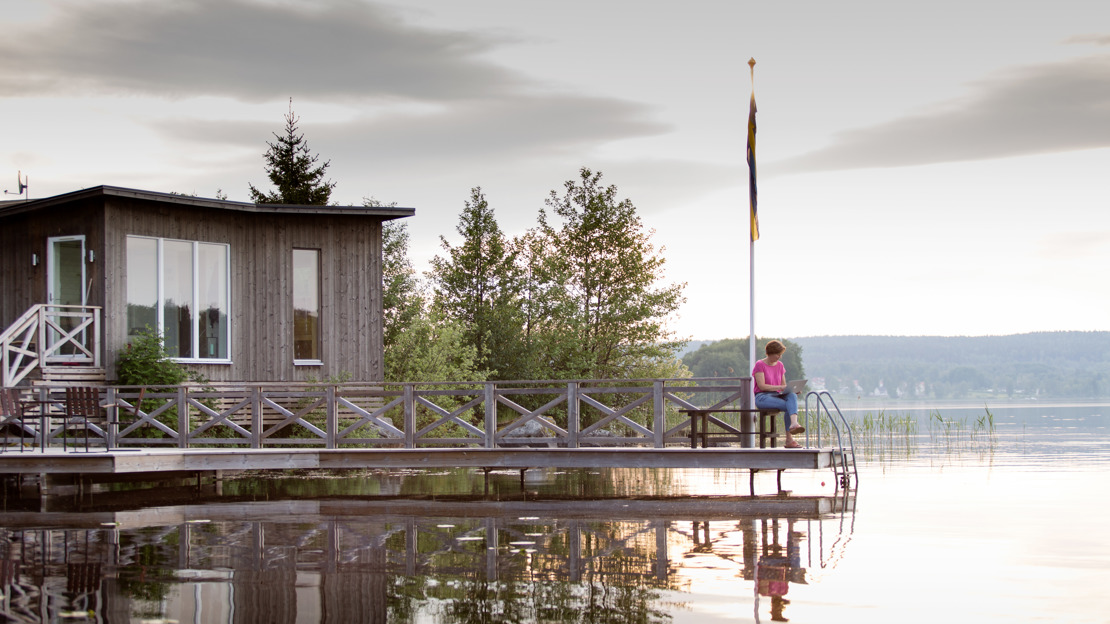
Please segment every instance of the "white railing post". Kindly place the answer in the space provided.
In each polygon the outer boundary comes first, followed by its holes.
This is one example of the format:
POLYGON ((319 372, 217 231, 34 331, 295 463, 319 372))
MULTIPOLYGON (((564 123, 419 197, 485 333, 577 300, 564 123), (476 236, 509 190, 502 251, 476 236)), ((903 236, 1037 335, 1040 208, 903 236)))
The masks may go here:
POLYGON ((101 335, 100 331, 101 313, 101 308, 94 306, 93 311, 94 316, 93 323, 93 343, 92 347, 93 357, 93 366, 100 369, 102 360, 101 355, 101 335))
POLYGON ((45 366, 46 362, 47 337, 46 326, 47 321, 46 306, 40 306, 36 316, 36 322, 37 326, 36 335, 36 349, 39 366, 45 366))

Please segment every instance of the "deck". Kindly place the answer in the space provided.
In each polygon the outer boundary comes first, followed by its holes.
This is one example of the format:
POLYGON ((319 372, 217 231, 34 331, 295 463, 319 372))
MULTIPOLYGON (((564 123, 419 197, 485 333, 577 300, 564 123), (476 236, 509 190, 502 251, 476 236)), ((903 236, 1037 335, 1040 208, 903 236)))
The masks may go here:
POLYGON ((845 484, 849 466, 855 467, 850 443, 827 412, 804 416, 808 432, 800 449, 775 448, 775 437, 763 435, 749 404, 749 378, 721 379, 582 380, 553 382, 524 382, 364 384, 218 384, 166 388, 104 387, 100 420, 90 420, 91 449, 65 445, 50 411, 58 407, 60 388, 38 387, 24 400, 39 409, 23 420, 8 419, 4 452, 0 454, 0 475, 77 475, 87 480, 99 475, 142 480, 159 473, 197 474, 224 471, 401 469, 668 468, 772 470, 832 470, 845 484), (822 436, 822 426, 837 434, 822 436))
POLYGON ((840 449, 828 447, 810 449, 690 448, 535 448, 495 449, 473 448, 385 449, 309 449, 305 448, 227 449, 145 449, 80 452, 50 448, 43 452, 38 449, 0 454, 0 474, 143 475, 170 472, 203 472, 237 470, 289 470, 418 469, 467 468, 486 469, 579 468, 683 468, 773 470, 803 469, 808 470, 831 469, 840 463, 840 449))

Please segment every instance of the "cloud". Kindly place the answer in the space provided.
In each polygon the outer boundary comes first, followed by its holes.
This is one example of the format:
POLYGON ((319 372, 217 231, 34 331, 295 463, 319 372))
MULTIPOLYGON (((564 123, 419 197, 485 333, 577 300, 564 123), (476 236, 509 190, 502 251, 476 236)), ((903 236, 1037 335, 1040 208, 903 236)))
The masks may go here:
MULTIPOLYGON (((415 112, 393 112, 362 116, 350 121, 329 123, 314 123, 302 117, 300 127, 312 149, 324 158, 351 162, 371 158, 378 162, 388 161, 390 167, 428 169, 440 165, 457 167, 462 162, 504 162, 519 159, 579 156, 606 142, 667 132, 671 127, 650 119, 648 106, 608 98, 553 94, 544 97, 523 95, 484 100, 469 100, 431 110, 415 112)), ((272 132, 281 133, 283 124, 276 116, 270 123, 179 119, 156 122, 153 126, 170 141, 192 141, 264 150, 263 139, 272 140, 272 132)))
POLYGON ((480 57, 508 40, 488 34, 421 28, 406 24, 395 11, 351 0, 326 0, 305 4, 266 3, 256 0, 176 0, 172 2, 96 2, 63 4, 48 21, 7 32, 0 42, 0 91, 12 95, 133 94, 178 98, 211 95, 256 103, 295 95, 300 99, 388 98, 442 101, 508 91, 527 85, 527 79, 480 57))
POLYGON ((1083 44, 1093 44, 1110 46, 1110 35, 1104 34, 1086 34, 1082 35, 1078 35, 1067 38, 1064 42, 1066 43, 1083 44))
POLYGON ((938 105, 930 110, 876 125, 840 133, 829 146, 768 165, 766 171, 778 173, 924 165, 1110 147, 1110 54, 1074 59, 1062 62, 1017 68, 972 84, 973 93, 968 97, 938 105))

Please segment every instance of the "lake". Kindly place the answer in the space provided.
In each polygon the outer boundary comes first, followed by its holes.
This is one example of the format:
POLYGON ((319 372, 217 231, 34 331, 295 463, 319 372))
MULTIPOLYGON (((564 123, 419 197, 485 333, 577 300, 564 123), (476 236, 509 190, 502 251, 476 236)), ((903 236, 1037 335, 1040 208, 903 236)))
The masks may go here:
MULTIPOLYGON (((182 484, 51 501, 44 507, 7 489, 0 514, 0 615, 12 622, 684 622, 1110 622, 1110 537, 1107 533, 1110 455, 1110 406, 1104 403, 1044 405, 1027 403, 1001 405, 842 406, 857 430, 859 485, 846 493, 828 472, 787 471, 782 480, 788 494, 748 497, 748 471, 656 470, 500 471, 484 479, 481 471, 372 471, 348 474, 253 475, 198 487, 182 484)), ((757 474, 757 492, 775 492, 774 472, 757 474)))

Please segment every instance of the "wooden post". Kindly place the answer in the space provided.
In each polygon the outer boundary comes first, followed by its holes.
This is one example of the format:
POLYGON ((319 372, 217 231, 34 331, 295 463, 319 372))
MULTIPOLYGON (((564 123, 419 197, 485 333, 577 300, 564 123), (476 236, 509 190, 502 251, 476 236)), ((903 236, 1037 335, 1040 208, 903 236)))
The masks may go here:
POLYGON ((105 438, 106 450, 111 450, 115 445, 116 432, 119 428, 113 428, 111 423, 119 421, 118 395, 115 387, 108 387, 106 396, 107 404, 107 418, 105 422, 105 438))
POLYGON ((496 448, 497 418, 497 405, 496 384, 488 382, 483 387, 485 412, 484 411, 485 427, 485 448, 496 448))
POLYGON ((337 387, 333 385, 329 385, 326 389, 326 421, 325 430, 326 448, 331 449, 337 448, 338 423, 337 394, 337 387))
POLYGON ((179 386, 177 392, 178 428, 178 448, 188 448, 190 434, 187 390, 187 386, 179 386))
POLYGON ((403 385, 404 435, 404 448, 409 449, 416 448, 415 440, 416 426, 414 392, 414 387, 411 383, 403 385))
MULTIPOLYGON (((749 432, 741 437, 741 448, 754 448, 759 424, 760 414, 753 412, 740 412, 741 426, 741 430, 749 432)), ((753 409, 754 407, 752 400, 753 393, 751 391, 752 381, 749 377, 741 380, 742 395, 741 398, 741 409, 753 409)))
POLYGON ((665 406, 664 383, 661 379, 653 382, 653 424, 654 448, 664 448, 665 444, 664 438, 666 430, 665 417, 665 406))
POLYGON ((262 408, 262 401, 261 397, 262 389, 260 386, 255 386, 250 389, 251 395, 251 448, 256 449, 261 448, 262 444, 263 425, 262 408))
POLYGON ((581 429, 580 417, 579 387, 577 382, 569 382, 567 385, 567 406, 568 414, 567 433, 568 437, 567 444, 568 448, 579 448, 579 433, 581 429))

